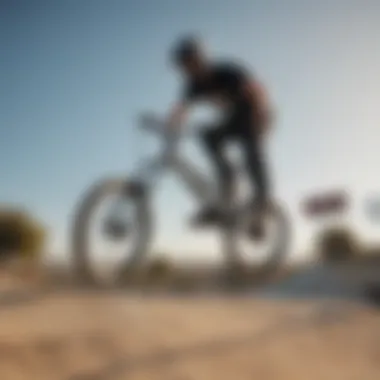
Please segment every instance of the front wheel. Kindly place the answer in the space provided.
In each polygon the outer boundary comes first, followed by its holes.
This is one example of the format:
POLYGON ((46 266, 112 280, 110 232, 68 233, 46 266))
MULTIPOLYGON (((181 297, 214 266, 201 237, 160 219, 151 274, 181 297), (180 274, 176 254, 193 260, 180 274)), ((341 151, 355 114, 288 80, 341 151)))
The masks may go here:
POLYGON ((118 263, 115 269, 111 270, 113 281, 119 281, 125 272, 135 266, 141 264, 148 252, 152 231, 152 221, 150 203, 146 189, 139 183, 119 178, 108 178, 100 181, 91 187, 84 195, 80 201, 74 216, 72 236, 72 246, 73 264, 76 277, 87 282, 96 282, 96 270, 93 264, 98 261, 102 269, 112 267, 111 262, 116 257, 112 257, 112 249, 106 247, 104 239, 111 243, 113 249, 118 247, 119 251, 117 255, 118 263), (100 219, 100 226, 96 226, 97 212, 103 208, 107 214, 100 219), (95 225, 94 231, 91 229, 95 225))

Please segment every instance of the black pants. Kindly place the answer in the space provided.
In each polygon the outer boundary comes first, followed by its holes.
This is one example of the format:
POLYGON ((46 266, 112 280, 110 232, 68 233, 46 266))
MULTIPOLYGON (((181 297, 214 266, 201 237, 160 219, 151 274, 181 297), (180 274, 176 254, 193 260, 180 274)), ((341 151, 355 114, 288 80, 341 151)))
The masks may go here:
POLYGON ((250 107, 238 107, 219 125, 214 126, 205 130, 202 135, 202 139, 207 152, 212 161, 215 166, 219 182, 222 197, 234 187, 235 174, 231 165, 226 156, 225 152, 226 142, 235 141, 239 143, 243 151, 246 167, 256 195, 255 199, 262 205, 269 199, 269 182, 263 145, 260 140, 259 135, 259 129, 263 127, 260 123, 266 123, 262 119, 254 117, 250 107))

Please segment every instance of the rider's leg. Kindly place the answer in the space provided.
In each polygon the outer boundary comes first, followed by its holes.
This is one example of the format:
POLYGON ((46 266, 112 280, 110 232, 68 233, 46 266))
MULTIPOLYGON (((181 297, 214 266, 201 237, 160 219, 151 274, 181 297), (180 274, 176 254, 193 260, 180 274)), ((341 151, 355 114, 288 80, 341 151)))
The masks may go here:
POLYGON ((219 193, 218 195, 221 202, 223 202, 231 197, 234 185, 234 170, 226 154, 225 147, 226 149, 226 144, 230 139, 230 131, 224 125, 218 128, 206 130, 203 135, 203 142, 205 149, 215 168, 217 177, 219 193))
POLYGON ((217 203, 210 205, 206 205, 195 217, 193 221, 194 225, 201 225, 212 224, 220 220, 221 216, 221 206, 226 204, 230 200, 232 199, 234 188, 234 171, 228 159, 225 154, 225 145, 229 138, 229 130, 223 126, 207 129, 202 133, 201 138, 207 154, 211 160, 216 170, 219 192, 217 203))
POLYGON ((260 142, 253 139, 248 136, 246 138, 242 138, 242 143, 245 159, 247 170, 256 194, 255 201, 255 205, 259 207, 264 208, 267 204, 269 200, 270 196, 270 187, 269 178, 266 159, 265 155, 264 148, 260 142))
POLYGON ((239 133, 238 132, 243 149, 247 170, 253 186, 256 195, 253 201, 254 217, 252 220, 251 231, 252 237, 259 239, 265 237, 265 226, 264 219, 270 199, 270 182, 266 158, 265 147, 259 133, 259 130, 263 121, 259 120, 253 120, 250 111, 248 114, 242 113, 240 118, 239 133))

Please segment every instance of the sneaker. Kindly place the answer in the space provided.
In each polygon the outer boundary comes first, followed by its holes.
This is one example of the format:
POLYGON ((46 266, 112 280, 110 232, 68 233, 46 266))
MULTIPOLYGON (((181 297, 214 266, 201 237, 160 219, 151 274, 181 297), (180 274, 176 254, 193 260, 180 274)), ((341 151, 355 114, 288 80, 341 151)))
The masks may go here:
POLYGON ((255 198, 252 202, 252 216, 249 222, 248 230, 248 234, 251 239, 256 241, 261 242, 265 240, 267 236, 267 227, 266 218, 269 205, 261 206, 259 200, 255 198))
POLYGON ((218 224, 220 223, 222 219, 222 212, 215 207, 209 206, 203 208, 194 216, 192 218, 190 222, 191 225, 196 228, 201 227, 213 226, 218 224))
POLYGON ((258 242, 264 242, 267 236, 267 227, 265 222, 265 218, 259 215, 255 214, 252 219, 249 223, 248 232, 248 236, 253 240, 254 240, 258 242))

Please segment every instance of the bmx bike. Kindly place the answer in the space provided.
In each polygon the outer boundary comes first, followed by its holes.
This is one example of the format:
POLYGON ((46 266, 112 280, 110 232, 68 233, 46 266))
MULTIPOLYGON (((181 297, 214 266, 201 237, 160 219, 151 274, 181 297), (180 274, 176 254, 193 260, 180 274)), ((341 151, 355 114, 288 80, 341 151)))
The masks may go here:
MULTIPOLYGON (((146 114, 141 116, 139 123, 141 129, 152 132, 161 138, 163 149, 157 156, 143 160, 127 180, 124 176, 101 179, 88 189, 84 194, 75 210, 72 235, 72 248, 74 269, 82 278, 93 279, 90 242, 90 226, 96 209, 106 202, 107 198, 114 197, 106 210, 107 215, 102 222, 102 235, 125 244, 131 243, 130 247, 123 251, 122 264, 118 266, 116 276, 117 277, 143 263, 149 253, 154 231, 152 205, 152 193, 163 174, 169 171, 176 174, 178 180, 182 181, 196 201, 207 204, 215 199, 216 187, 194 164, 180 155, 178 147, 181 139, 186 135, 189 128, 169 132, 163 121, 153 115, 146 114)), ((220 233, 222 245, 222 253, 228 267, 245 264, 239 239, 244 239, 245 246, 251 254, 257 249, 257 243, 248 236, 248 225, 253 213, 252 206, 248 207, 248 202, 240 202, 228 211, 232 222, 220 225, 217 229, 220 233)), ((288 216, 283 207, 273 200, 268 208, 266 217, 273 222, 270 236, 266 237, 271 246, 259 266, 263 274, 274 270, 283 264, 287 256, 291 239, 291 228, 288 216)), ((197 128, 190 128, 193 134, 197 128)))

